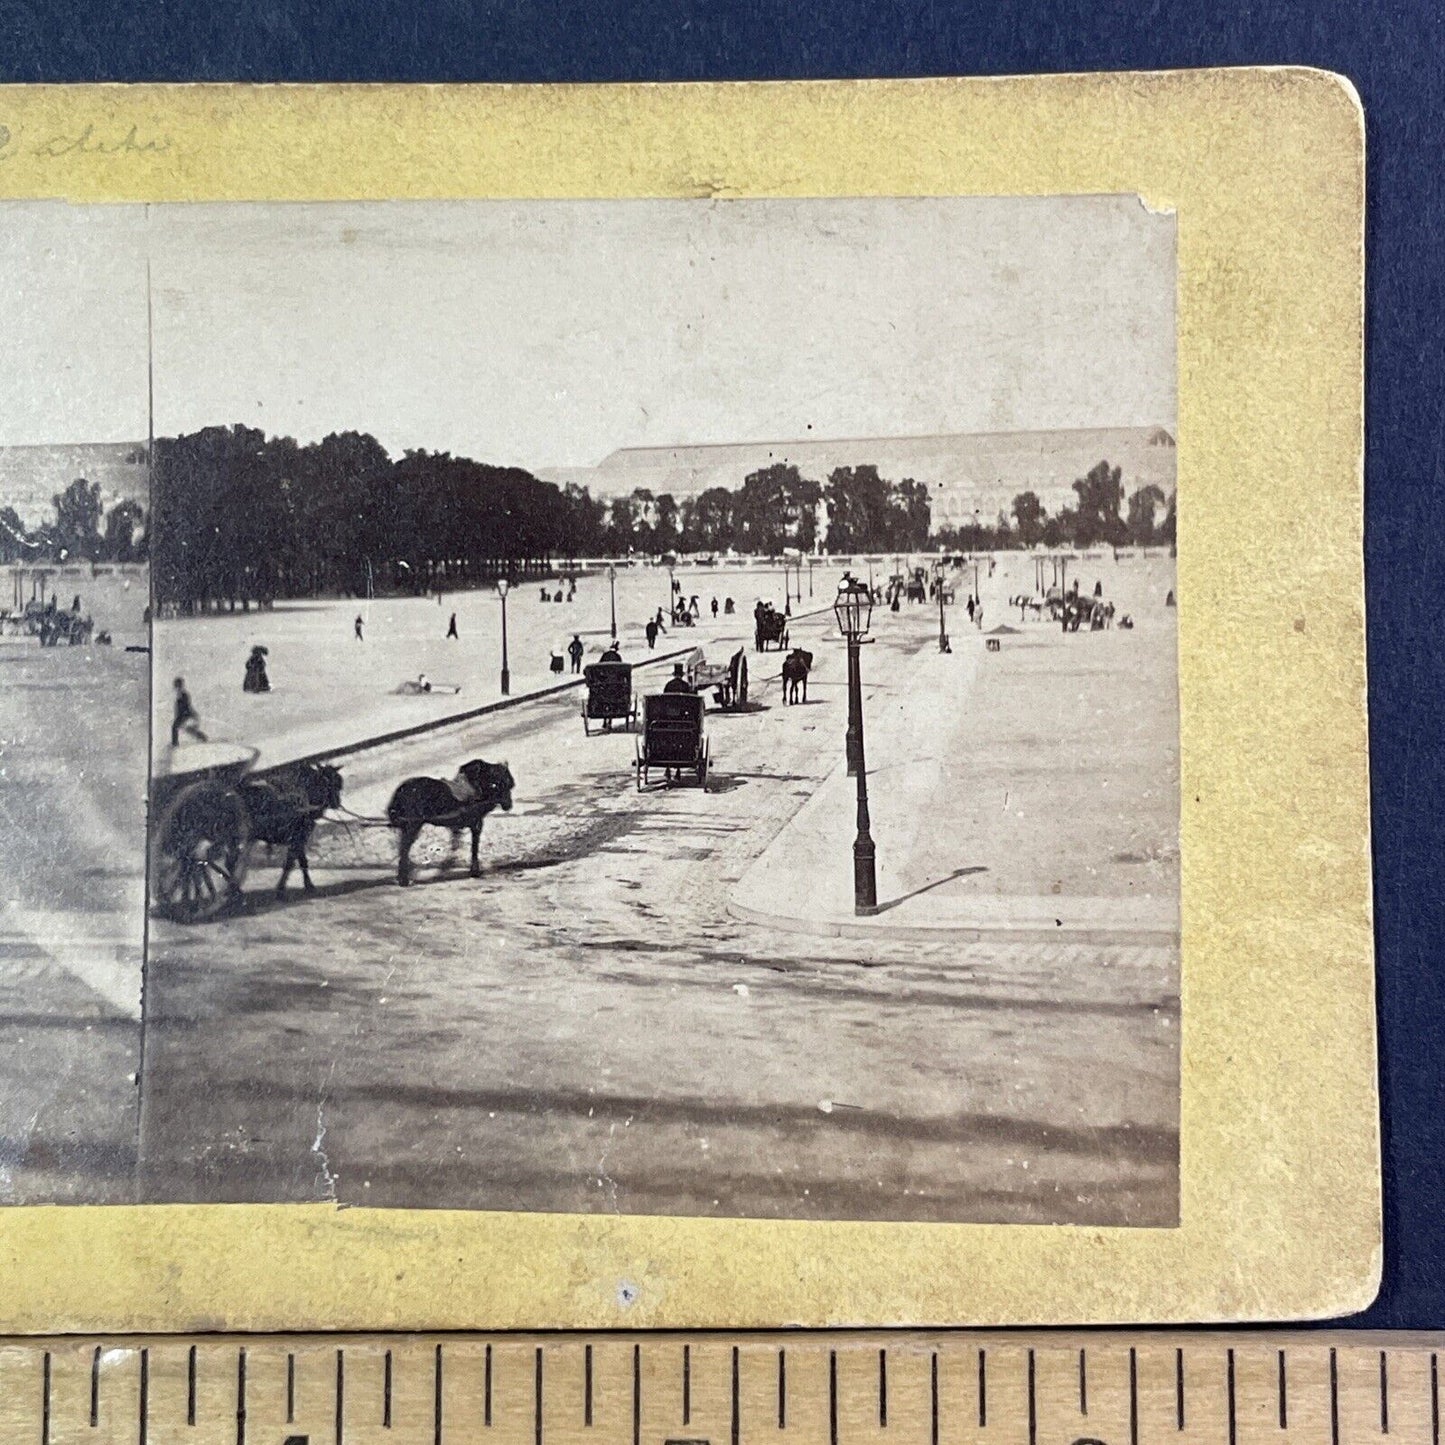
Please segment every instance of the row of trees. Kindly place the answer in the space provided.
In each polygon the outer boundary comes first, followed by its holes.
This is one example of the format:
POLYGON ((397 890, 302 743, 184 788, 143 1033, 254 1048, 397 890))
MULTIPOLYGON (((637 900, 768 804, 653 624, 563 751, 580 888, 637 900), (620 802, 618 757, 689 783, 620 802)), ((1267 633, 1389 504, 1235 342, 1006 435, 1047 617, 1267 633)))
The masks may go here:
POLYGON ((525 574, 577 556, 729 552, 776 556, 785 550, 896 553, 936 546, 968 552, 1004 547, 1173 544, 1175 500, 1151 483, 1126 496, 1121 469, 1102 462, 1074 484, 1077 503, 1050 516, 1035 492, 1023 491, 997 520, 932 533, 927 487, 913 480, 889 481, 872 465, 835 468, 822 484, 783 462, 750 473, 736 490, 717 486, 681 500, 641 488, 607 502, 573 483, 561 488, 518 468, 497 467, 442 453, 411 451, 394 460, 372 436, 348 431, 308 445, 238 425, 156 441, 151 518, 132 500, 104 510, 99 485, 80 479, 54 498, 54 518, 28 530, 12 508, 0 508, 0 561, 152 561, 157 599, 187 610, 335 593, 419 592, 525 574))
POLYGON ((128 563, 145 561, 148 555, 147 519, 144 507, 131 499, 123 499, 105 511, 100 484, 77 478, 65 491, 52 497, 54 516, 28 528, 12 505, 0 506, 0 564, 82 561, 128 563))
POLYGON ((872 466, 838 468, 824 485, 802 477, 796 467, 779 464, 751 473, 737 490, 714 488, 684 500, 642 489, 607 502, 573 483, 561 488, 518 468, 497 467, 442 453, 412 450, 393 460, 373 437, 356 433, 334 434, 308 446, 238 425, 157 441, 153 466, 154 586, 158 600, 188 611, 334 592, 430 591, 534 571, 579 556, 741 551, 772 556, 791 546, 811 552, 821 538, 831 550, 913 550, 927 545, 929 510, 926 487, 911 480, 889 482, 872 466))
POLYGON ((941 529, 934 539, 946 548, 967 551, 993 550, 1012 547, 1174 546, 1176 538, 1176 498, 1151 482, 1126 495, 1121 468, 1102 461, 1072 485, 1078 501, 1050 516, 1037 494, 1030 490, 1016 495, 1009 512, 1000 512, 994 524, 979 521, 964 527, 941 529))

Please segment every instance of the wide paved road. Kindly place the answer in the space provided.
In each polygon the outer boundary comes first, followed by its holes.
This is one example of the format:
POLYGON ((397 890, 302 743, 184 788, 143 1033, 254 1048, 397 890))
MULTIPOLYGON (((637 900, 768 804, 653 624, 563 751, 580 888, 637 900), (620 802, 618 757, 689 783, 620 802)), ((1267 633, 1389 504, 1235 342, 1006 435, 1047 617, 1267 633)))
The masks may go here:
MULTIPOLYGON (((275 873, 253 873, 245 912, 210 926, 152 930, 139 1189, 147 1200, 335 1200, 370 1205, 809 1217, 1168 1223, 1176 1216, 1178 1008, 1173 950, 830 940, 741 924, 726 911, 731 885, 840 759, 845 718, 842 655, 819 618, 794 624, 794 640, 818 654, 808 707, 782 707, 775 654, 750 658, 758 714, 709 717, 714 786, 636 793, 630 736, 584 738, 573 693, 357 758, 348 769, 348 805, 376 814, 398 778, 422 771, 448 775, 469 756, 508 760, 518 783, 516 811, 488 820, 481 878, 423 869, 418 887, 398 889, 387 831, 327 828, 316 840, 318 896, 275 904, 265 891, 275 873)), ((932 632, 921 612, 885 619, 867 662, 874 695, 897 685, 932 632)))

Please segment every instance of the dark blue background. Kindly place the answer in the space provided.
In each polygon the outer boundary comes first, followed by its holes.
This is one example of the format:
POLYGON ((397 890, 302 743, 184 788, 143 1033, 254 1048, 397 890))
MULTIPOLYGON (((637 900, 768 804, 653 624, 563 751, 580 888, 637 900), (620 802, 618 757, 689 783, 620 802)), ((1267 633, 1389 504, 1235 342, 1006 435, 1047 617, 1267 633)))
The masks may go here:
POLYGON ((1445 1111, 1441 1082, 1442 979, 1439 969, 1442 767, 1434 702, 1440 691, 1443 647, 1442 444, 1445 440, 1445 347, 1440 330, 1445 271, 1445 126, 1445 7, 1437 0, 1390 3, 1120 4, 1105 0, 979 1, 976 7, 939 0, 839 0, 833 4, 647 0, 643 3, 467 3, 463 0, 293 0, 289 3, 29 5, 0 0, 0 80, 332 80, 588 81, 862 77, 1289 63, 1324 67, 1350 76, 1364 98, 1369 143, 1367 556, 1386 1199, 1386 1277, 1380 1301, 1360 1322, 1384 1326, 1445 1326, 1445 1111))

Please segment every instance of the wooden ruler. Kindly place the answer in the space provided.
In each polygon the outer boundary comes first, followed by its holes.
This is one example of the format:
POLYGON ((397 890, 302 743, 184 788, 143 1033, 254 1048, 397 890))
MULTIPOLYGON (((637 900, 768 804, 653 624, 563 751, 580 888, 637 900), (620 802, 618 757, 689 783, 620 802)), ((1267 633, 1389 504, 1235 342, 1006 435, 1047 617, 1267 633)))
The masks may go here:
POLYGON ((0 1445, 494 1445, 1071 1445, 1146 1445, 1405 1442, 1440 1445, 1439 1355, 1445 1356, 1445 1336, 1353 1333, 909 1332, 678 1334, 64 1338, 0 1342, 0 1445))

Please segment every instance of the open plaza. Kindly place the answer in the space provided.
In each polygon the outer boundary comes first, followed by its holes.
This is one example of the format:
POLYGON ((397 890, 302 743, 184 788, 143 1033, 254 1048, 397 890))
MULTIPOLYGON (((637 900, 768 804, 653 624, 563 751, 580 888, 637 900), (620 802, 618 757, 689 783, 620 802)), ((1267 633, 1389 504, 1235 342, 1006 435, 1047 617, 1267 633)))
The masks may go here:
MULTIPOLYGON (((549 667, 576 634, 590 664, 610 641, 613 591, 604 572, 581 577, 573 601, 541 602, 542 583, 513 587, 507 600, 511 702, 500 703, 501 603, 495 592, 310 604, 157 624, 157 682, 183 675, 209 737, 246 742, 264 767, 328 751, 344 776, 343 812, 322 818, 308 849, 316 893, 273 894, 280 862, 255 847, 241 907, 205 924, 151 923, 137 1192, 143 1200, 338 1200, 355 1205, 1169 1225, 1177 1216, 1179 993, 1178 715, 1172 558, 1104 553, 1072 559, 1083 596, 1098 588, 1134 626, 1072 632, 1009 605, 1034 589, 1036 558, 1017 552, 949 568, 943 653, 936 602, 875 607, 859 664, 880 910, 860 918, 852 906, 856 781, 845 771, 846 653, 832 606, 842 568, 820 561, 809 571, 677 568, 684 598, 699 596, 701 622, 646 643, 640 624, 669 598, 666 568, 626 568, 614 580, 620 649, 642 694, 661 691, 674 661, 718 663, 747 648, 751 710, 708 712, 709 786, 637 789, 635 732, 583 732, 583 686, 549 667), (515 781, 513 808, 487 817, 476 880, 440 831, 422 835, 412 889, 396 887, 396 835, 377 823, 404 777, 451 775, 470 758, 506 763, 515 781), (784 652, 753 650, 754 601, 783 605, 790 592, 789 646, 814 654, 806 703, 785 704, 779 674, 784 652), (273 692, 243 693, 243 663, 253 645, 267 646, 273 692), (367 747, 367 738, 470 712, 476 715, 367 747), (402 687, 420 674, 460 690, 418 695, 402 687), (983 625, 969 623, 965 599, 977 589, 983 625)), ((156 769, 181 769, 189 742, 170 750, 165 687, 155 688, 156 769)))

